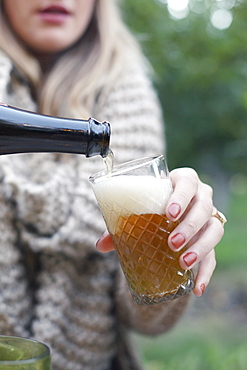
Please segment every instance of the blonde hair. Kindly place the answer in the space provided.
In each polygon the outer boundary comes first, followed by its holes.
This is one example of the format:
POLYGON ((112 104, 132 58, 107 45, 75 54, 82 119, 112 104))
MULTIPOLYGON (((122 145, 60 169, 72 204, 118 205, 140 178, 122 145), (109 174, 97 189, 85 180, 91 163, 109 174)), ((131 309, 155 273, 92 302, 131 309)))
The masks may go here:
POLYGON ((2 11, 0 15, 0 46, 10 57, 17 68, 25 77, 29 81, 30 85, 37 94, 37 100, 40 113, 62 116, 65 115, 73 117, 88 117, 95 113, 96 105, 103 104, 105 98, 107 93, 119 74, 130 55, 139 58, 141 54, 138 46, 134 38, 124 24, 120 16, 115 0, 96 0, 94 13, 87 30, 78 43, 65 53, 57 60, 52 69, 47 75, 42 75, 39 63, 20 43, 11 30, 2 11))

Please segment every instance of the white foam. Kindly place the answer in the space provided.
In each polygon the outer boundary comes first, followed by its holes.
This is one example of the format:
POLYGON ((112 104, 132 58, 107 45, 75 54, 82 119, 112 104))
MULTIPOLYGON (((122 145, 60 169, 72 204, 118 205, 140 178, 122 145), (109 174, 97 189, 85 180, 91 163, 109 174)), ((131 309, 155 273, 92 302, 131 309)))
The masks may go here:
POLYGON ((120 214, 126 217, 132 214, 144 214, 151 213, 164 214, 165 212, 167 202, 172 192, 172 187, 170 179, 161 179, 150 176, 123 176, 111 177, 105 179, 105 180, 94 183, 94 191, 103 214, 107 225, 110 232, 114 232, 114 227, 120 214))

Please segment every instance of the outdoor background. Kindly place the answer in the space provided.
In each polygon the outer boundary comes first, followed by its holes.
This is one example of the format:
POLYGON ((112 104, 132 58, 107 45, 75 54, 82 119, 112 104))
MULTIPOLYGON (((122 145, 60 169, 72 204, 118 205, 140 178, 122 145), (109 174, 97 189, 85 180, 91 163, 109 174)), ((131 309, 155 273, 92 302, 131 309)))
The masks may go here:
POLYGON ((212 280, 203 297, 193 299, 191 306, 183 318, 173 330, 168 333, 156 338, 135 337, 146 370, 247 370, 247 245, 247 124, 247 0, 123 0, 122 4, 125 19, 141 44, 144 51, 154 70, 154 80, 164 112, 167 141, 167 155, 169 168, 188 166, 195 168, 202 179, 214 187, 214 200, 217 207, 226 214, 228 221, 224 238, 216 249, 218 265, 212 280))

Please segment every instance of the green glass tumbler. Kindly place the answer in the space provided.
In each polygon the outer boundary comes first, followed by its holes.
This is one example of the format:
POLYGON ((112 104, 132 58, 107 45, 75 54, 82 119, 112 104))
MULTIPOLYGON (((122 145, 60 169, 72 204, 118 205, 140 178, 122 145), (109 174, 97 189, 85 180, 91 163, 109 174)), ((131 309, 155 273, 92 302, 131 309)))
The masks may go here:
POLYGON ((50 370, 50 351, 48 346, 40 342, 30 339, 18 337, 0 335, 0 369, 3 370, 50 370))

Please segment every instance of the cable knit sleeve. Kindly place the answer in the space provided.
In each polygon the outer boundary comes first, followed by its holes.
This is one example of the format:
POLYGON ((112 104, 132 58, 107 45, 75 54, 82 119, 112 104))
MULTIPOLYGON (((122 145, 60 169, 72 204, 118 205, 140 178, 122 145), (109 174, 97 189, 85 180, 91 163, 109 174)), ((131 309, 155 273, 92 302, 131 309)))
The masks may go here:
MULTIPOLYGON (((28 287, 25 268, 24 269, 21 252, 18 246, 18 234, 15 227, 14 214, 14 205, 11 200, 11 191, 6 183, 2 163, 0 163, 0 252, 0 272, 1 276, 0 281, 0 331, 2 334, 27 335, 27 331, 24 329, 30 321, 31 317, 30 307, 31 303, 28 291, 28 287)), ((0 50, 0 102, 7 103, 7 98, 8 86, 11 78, 12 64, 8 57, 0 50)))
POLYGON ((109 95, 107 100, 98 118, 104 120, 108 120, 111 124, 112 130, 110 146, 114 153, 116 163, 122 163, 130 160, 148 156, 152 156, 158 154, 164 154, 165 148, 164 127, 161 108, 152 85, 152 82, 141 68, 139 64, 135 65, 130 64, 121 74, 109 95))
POLYGON ((6 97, 7 87, 10 79, 10 75, 12 68, 12 64, 8 57, 0 50, 0 103, 5 103, 6 101, 6 97))
POLYGON ((14 226, 14 210, 10 200, 9 199, 9 190, 4 181, 3 177, 1 175, 0 186, 0 262, 0 272, 1 276, 0 291, 0 332, 6 335, 10 334, 21 335, 27 335, 27 333, 24 329, 30 321, 31 317, 30 304, 31 306, 30 296, 28 293, 28 287, 25 269, 24 269, 21 252, 18 247, 18 235, 14 226))

